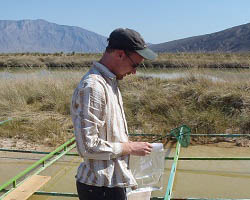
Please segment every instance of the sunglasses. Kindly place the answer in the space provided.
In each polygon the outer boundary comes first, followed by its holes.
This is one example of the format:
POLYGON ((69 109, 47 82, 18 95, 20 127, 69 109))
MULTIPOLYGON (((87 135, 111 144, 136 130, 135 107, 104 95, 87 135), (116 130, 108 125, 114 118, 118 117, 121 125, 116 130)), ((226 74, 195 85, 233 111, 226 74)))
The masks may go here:
POLYGON ((144 63, 135 63, 131 57, 130 57, 128 52, 125 51, 125 54, 129 59, 132 63, 132 67, 135 68, 140 67, 144 67, 145 69, 145 67, 144 63))

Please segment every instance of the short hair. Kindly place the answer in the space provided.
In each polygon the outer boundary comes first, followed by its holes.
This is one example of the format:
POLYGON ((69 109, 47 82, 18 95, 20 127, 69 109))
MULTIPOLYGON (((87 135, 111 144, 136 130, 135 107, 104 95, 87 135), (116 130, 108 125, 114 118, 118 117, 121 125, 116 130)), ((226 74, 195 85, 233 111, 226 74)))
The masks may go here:
MULTIPOLYGON (((106 50, 105 50, 107 53, 111 53, 115 51, 117 49, 106 47, 106 50)), ((123 50, 127 55, 131 55, 134 51, 123 50)))
POLYGON ((108 53, 110 53, 114 52, 115 49, 107 47, 106 46, 106 50, 104 50, 108 53))

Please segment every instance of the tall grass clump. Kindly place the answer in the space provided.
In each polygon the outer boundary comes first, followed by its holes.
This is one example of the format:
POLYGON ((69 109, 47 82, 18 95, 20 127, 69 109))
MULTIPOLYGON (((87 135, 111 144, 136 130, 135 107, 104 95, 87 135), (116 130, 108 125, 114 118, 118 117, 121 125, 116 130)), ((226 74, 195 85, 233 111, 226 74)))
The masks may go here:
POLYGON ((98 60, 101 56, 101 54, 89 54, 77 53, 71 52, 73 53, 66 53, 60 52, 58 53, 49 54, 47 53, 28 53, 4 54, 0 54, 0 69, 3 68, 39 68, 43 67, 46 68, 79 68, 88 67, 91 65, 94 60, 98 60))
MULTIPOLYGON (((173 79, 162 79, 143 76, 129 76, 124 78, 119 84, 123 97, 125 111, 130 133, 150 133, 164 135, 174 128, 184 124, 190 127, 193 133, 207 134, 216 133, 250 133, 250 82, 247 77, 249 72, 245 71, 239 72, 235 78, 236 73, 223 74, 219 71, 212 72, 199 69, 189 69, 184 72, 185 76, 178 77, 173 79), (215 80, 209 78, 211 74, 220 76, 215 80), (209 75, 205 77, 205 72, 209 75)), ((7 71, 2 73, 0 77, 0 121, 13 117, 13 121, 0 126, 0 137, 20 138, 39 143, 48 144, 55 146, 60 144, 73 136, 72 130, 73 130, 70 114, 70 102, 74 90, 83 75, 88 69, 76 70, 48 70, 43 68, 38 70, 30 69, 32 70, 23 69, 22 71, 11 73, 7 71)))
POLYGON ((209 79, 199 76, 195 76, 190 73, 186 77, 170 80, 165 80, 141 77, 129 77, 120 85, 123 91, 125 108, 131 133, 132 132, 137 132, 167 134, 172 129, 183 124, 189 125, 193 133, 205 134, 220 133, 250 133, 250 95, 249 97, 250 82, 228 82, 215 82, 209 79))
POLYGON ((0 120, 12 117, 13 121, 0 126, 1 137, 16 137, 30 140, 53 145, 59 144, 70 137, 73 137, 72 130, 72 126, 70 116, 70 104, 72 93, 78 82, 85 71, 73 71, 69 70, 61 71, 54 71, 40 70, 34 72, 34 71, 23 73, 14 73, 12 76, 0 79, 0 92, 0 120))
MULTIPOLYGON (((245 68, 249 69, 250 65, 249 52, 243 53, 233 53, 213 52, 209 53, 200 52, 196 53, 160 53, 158 57, 155 61, 145 61, 146 68, 191 68, 224 68, 245 68)), ((34 67, 59 68, 76 68, 89 67, 94 60, 98 60, 101 58, 101 54, 75 53, 76 52, 68 53, 59 52, 55 53, 18 53, 0 54, 0 68, 19 68, 25 67, 29 68, 34 67)))

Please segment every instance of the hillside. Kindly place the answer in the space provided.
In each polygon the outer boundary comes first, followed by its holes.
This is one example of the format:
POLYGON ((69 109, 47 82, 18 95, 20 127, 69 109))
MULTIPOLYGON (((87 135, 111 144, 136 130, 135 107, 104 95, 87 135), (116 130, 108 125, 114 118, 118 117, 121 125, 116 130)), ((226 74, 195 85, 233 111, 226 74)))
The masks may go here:
POLYGON ((238 26, 237 26, 218 32, 199 36, 191 37, 183 39, 157 44, 151 45, 150 48, 157 52, 212 52, 216 51, 223 52, 237 52, 250 51, 250 23, 238 26))
POLYGON ((97 34, 79 27, 60 25, 53 23, 48 22, 44 20, 22 20, 18 21, 8 20, 0 20, 0 53, 23 52, 45 52, 49 53, 58 52, 75 52, 94 53, 103 52, 107 44, 106 37, 97 34))
MULTIPOLYGON (((104 51, 107 44, 106 37, 79 27, 62 25, 51 23, 41 19, 37 20, 21 20, 17 21, 11 20, 0 20, 0 53, 32 52, 42 52, 46 53, 63 52, 99 53, 104 51)), ((250 23, 238 26, 237 26, 221 31, 215 33, 191 37, 158 44, 149 45, 151 49, 157 52, 218 52, 241 52, 250 51, 250 23)))

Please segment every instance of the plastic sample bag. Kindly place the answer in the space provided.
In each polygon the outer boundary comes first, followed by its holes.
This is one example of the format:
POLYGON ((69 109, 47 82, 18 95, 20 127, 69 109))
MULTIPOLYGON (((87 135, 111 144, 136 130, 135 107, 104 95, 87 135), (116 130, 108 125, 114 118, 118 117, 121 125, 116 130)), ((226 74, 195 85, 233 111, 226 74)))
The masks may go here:
POLYGON ((163 183, 163 177, 165 162, 165 154, 164 150, 163 145, 162 143, 152 143, 153 148, 151 153, 149 155, 145 156, 131 156, 130 159, 130 168, 138 184, 138 188, 135 190, 129 192, 128 195, 131 195, 132 193, 145 192, 149 192, 162 189, 163 183))

